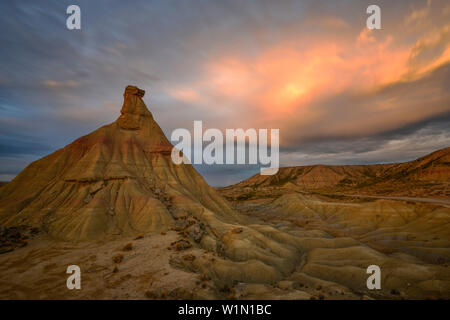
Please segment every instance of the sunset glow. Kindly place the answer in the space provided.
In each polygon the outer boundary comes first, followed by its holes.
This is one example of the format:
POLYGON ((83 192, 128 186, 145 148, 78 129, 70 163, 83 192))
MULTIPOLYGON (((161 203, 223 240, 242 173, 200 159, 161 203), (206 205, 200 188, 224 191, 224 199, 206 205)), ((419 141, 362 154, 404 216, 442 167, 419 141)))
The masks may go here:
MULTIPOLYGON (((67 33, 64 23, 55 18, 42 22, 42 8, 29 3, 25 12, 19 3, 2 8, 5 14, 3 38, 9 49, 2 52, 0 82, 2 96, 0 125, 6 134, 0 141, 6 148, 3 177, 8 180, 35 158, 66 144, 76 137, 114 120, 122 99, 115 94, 128 84, 134 84, 147 91, 145 99, 150 110, 167 135, 176 128, 191 128, 194 120, 203 120, 206 128, 280 128, 281 165, 334 161, 338 164, 381 161, 404 161, 446 146, 449 138, 450 100, 448 87, 450 71, 450 6, 446 0, 413 0, 405 2, 382 2, 381 30, 366 28, 367 4, 357 1, 345 3, 302 0, 262 1, 192 3, 138 2, 132 7, 115 1, 110 11, 101 10, 101 5, 86 1, 80 3, 86 13, 95 14, 95 19, 88 19, 80 32, 67 33), (391 139, 404 143, 392 151, 391 139), (425 134, 433 144, 419 143, 425 134), (32 136, 23 137, 23 132, 38 132, 32 136), (39 29, 28 25, 39 22, 39 29)), ((48 12, 65 12, 63 3, 55 8, 49 4, 48 12)), ((240 179, 250 174, 241 172, 240 179)))

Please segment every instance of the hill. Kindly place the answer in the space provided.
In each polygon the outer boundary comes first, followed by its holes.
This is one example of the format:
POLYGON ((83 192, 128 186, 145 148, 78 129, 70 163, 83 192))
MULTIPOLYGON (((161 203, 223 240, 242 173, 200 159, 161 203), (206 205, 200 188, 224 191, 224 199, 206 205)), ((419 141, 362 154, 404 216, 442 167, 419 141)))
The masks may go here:
POLYGON ((236 195, 243 197, 247 194, 250 198, 253 193, 269 192, 267 190, 293 190, 309 192, 328 193, 360 194, 369 195, 398 196, 445 198, 450 197, 450 148, 444 148, 410 162, 391 164, 357 165, 317 165, 280 168, 278 174, 271 176, 263 176, 258 174, 235 185, 226 187, 220 189, 223 194, 230 198, 236 195))

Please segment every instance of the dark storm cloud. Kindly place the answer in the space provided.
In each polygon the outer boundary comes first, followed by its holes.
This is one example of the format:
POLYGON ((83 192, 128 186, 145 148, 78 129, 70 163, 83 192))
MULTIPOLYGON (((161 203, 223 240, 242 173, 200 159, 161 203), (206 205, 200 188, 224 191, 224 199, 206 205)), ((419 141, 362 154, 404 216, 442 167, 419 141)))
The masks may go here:
POLYGON ((285 132, 285 145, 294 149, 304 143, 309 141, 319 144, 319 142, 328 139, 332 140, 370 136, 374 139, 376 137, 395 138, 400 135, 424 126, 425 123, 440 122, 442 118, 447 119, 450 108, 450 93, 449 89, 450 69, 450 64, 447 63, 425 76, 414 81, 401 81, 378 88, 372 91, 360 93, 349 90, 316 102, 313 108, 322 114, 320 123, 302 124, 302 128, 292 129, 297 125, 295 117, 290 123, 291 129, 285 132), (429 114, 429 109, 435 109, 434 114, 429 114))

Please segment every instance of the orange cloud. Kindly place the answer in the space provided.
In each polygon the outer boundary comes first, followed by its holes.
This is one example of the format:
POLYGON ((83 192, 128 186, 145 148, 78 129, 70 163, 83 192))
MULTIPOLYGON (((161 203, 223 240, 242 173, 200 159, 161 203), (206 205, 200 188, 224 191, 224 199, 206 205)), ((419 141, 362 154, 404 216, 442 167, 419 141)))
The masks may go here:
POLYGON ((202 98, 200 94, 196 91, 192 89, 188 88, 181 88, 179 89, 169 90, 169 94, 176 99, 184 102, 193 103, 198 103, 202 101, 202 98))
POLYGON ((416 41, 410 52, 409 62, 408 60, 410 70, 407 76, 410 78, 415 78, 419 77, 424 73, 428 72, 445 63, 450 60, 450 23, 438 29, 433 30, 416 41), (435 54, 437 50, 438 54, 435 54))
POLYGON ((401 75, 407 71, 407 63, 409 55, 409 48, 393 48, 392 44, 393 38, 389 36, 379 43, 367 32, 363 31, 354 42, 339 43, 324 39, 299 47, 298 42, 285 42, 270 48, 253 58, 245 58, 236 56, 228 57, 220 57, 208 63, 206 67, 205 80, 196 84, 203 86, 207 83, 208 90, 211 94, 223 97, 233 105, 239 106, 243 104, 259 112, 259 118, 271 119, 285 117, 294 111, 306 118, 314 116, 314 110, 308 110, 308 104, 314 100, 335 94, 347 89, 358 90, 365 90, 400 79, 401 75))
POLYGON ((221 125, 245 127, 275 127, 288 129, 290 125, 298 127, 298 131, 306 135, 323 134, 333 135, 371 134, 411 123, 443 112, 443 104, 433 103, 424 108, 408 98, 413 96, 424 102, 434 92, 419 93, 401 94, 397 97, 393 91, 380 91, 380 89, 416 80, 450 61, 449 26, 443 26, 409 44, 398 41, 394 33, 388 34, 384 31, 370 31, 364 27, 358 35, 342 35, 337 39, 328 35, 300 36, 290 36, 252 55, 248 54, 238 48, 231 48, 223 54, 214 56, 204 64, 204 69, 193 82, 185 86, 181 90, 170 91, 173 97, 207 109, 226 110, 223 114, 231 119, 221 118, 221 125), (329 102, 341 95, 352 96, 354 106, 345 106, 345 101, 329 102), (357 101, 369 95, 372 102, 357 101), (359 110, 359 105, 363 105, 364 110, 359 110))

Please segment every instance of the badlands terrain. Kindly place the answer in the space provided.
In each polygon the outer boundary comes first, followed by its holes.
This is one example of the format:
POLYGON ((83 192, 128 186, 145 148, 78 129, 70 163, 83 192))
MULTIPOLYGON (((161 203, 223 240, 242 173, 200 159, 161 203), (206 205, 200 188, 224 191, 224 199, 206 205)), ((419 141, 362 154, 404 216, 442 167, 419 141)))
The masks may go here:
POLYGON ((450 148, 444 149, 408 163, 365 166, 317 166, 282 168, 276 176, 255 176, 236 185, 215 190, 188 164, 174 165, 171 160, 172 147, 143 101, 145 91, 129 85, 125 90, 123 107, 117 120, 32 163, 10 182, 0 186, 0 299, 450 299, 450 227, 449 178, 450 148), (66 286, 68 265, 78 265, 81 270, 81 290, 69 290, 66 286), (368 265, 378 265, 381 270, 381 290, 369 290, 366 285, 368 265))

